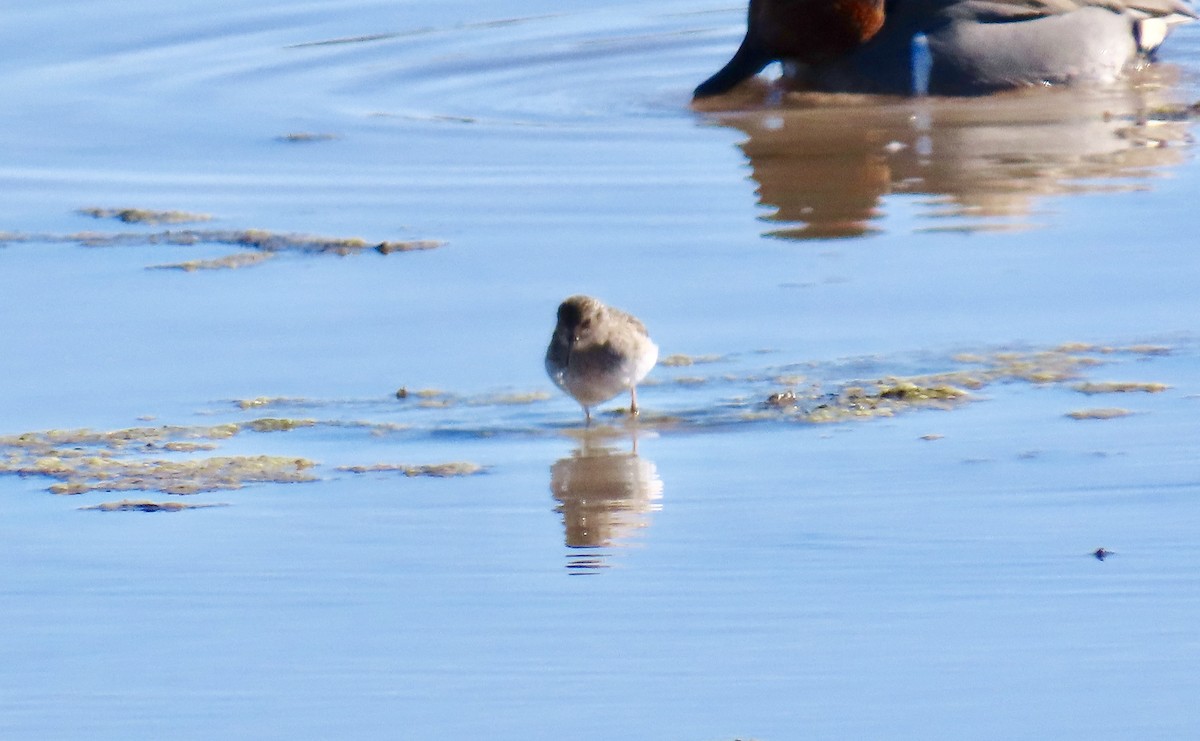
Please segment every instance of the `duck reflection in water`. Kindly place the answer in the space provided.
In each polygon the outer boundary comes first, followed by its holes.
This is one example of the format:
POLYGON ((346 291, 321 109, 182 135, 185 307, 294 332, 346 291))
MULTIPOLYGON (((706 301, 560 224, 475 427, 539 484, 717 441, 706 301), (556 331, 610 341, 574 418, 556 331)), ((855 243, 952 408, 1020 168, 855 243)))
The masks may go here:
POLYGON ((569 555, 568 569, 576 574, 606 567, 604 548, 623 544, 649 524, 649 514, 661 509, 663 485, 652 462, 638 455, 635 438, 630 452, 623 452, 615 447, 611 429, 590 429, 580 432, 580 443, 570 456, 559 460, 551 468, 551 491, 558 504, 555 510, 563 516, 566 547, 580 551, 569 555))
POLYGON ((915 195, 917 217, 931 221, 925 231, 990 231, 1031 227, 1041 196, 1145 188, 1161 169, 1182 163, 1187 155, 1188 123, 1162 114, 1180 108, 1179 95, 1168 83, 1172 69, 1163 66, 1144 71, 1140 78, 1102 88, 1030 90, 974 99, 925 98, 906 99, 788 94, 772 105, 760 84, 760 99, 739 111, 713 112, 715 122, 742 131, 747 138, 739 145, 750 162, 760 204, 774 210, 763 219, 781 224, 770 235, 793 240, 860 236, 873 232, 886 196, 915 195))

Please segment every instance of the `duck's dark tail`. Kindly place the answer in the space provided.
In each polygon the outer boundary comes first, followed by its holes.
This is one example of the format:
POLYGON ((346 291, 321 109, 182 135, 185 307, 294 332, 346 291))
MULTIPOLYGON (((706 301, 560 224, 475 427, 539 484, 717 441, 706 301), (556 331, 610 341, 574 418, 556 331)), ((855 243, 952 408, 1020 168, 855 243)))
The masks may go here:
POLYGON ((725 93, 744 80, 756 75, 775 59, 767 53, 759 49, 751 31, 747 33, 736 53, 724 67, 702 83, 694 90, 693 97, 696 99, 725 93))

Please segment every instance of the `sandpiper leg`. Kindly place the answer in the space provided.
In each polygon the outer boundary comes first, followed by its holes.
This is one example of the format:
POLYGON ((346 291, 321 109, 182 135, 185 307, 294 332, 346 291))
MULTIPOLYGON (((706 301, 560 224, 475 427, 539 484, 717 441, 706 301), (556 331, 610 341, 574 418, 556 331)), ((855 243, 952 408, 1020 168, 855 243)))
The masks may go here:
POLYGON ((586 406, 583 407, 585 414, 585 425, 590 427, 591 419, 590 412, 590 408, 586 406))
POLYGON ((636 386, 631 386, 631 401, 630 414, 635 417, 639 415, 639 410, 637 404, 636 390, 636 386))

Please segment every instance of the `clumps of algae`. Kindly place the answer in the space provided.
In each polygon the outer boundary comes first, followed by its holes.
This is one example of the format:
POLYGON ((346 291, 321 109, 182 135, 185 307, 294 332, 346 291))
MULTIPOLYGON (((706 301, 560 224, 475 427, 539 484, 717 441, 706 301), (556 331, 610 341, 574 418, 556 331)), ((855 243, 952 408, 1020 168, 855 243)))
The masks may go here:
POLYGON ((552 395, 542 390, 514 392, 493 393, 471 396, 462 396, 438 389, 426 389, 412 390, 402 386, 393 394, 397 400, 408 402, 413 399, 418 407, 433 409, 460 406, 520 406, 533 404, 551 399, 552 395))
POLYGON ((313 427, 317 425, 317 420, 311 419, 269 418, 260 418, 243 423, 245 427, 256 432, 275 432, 288 431, 302 427, 313 427))
POLYGON ((251 398, 233 400, 234 405, 243 410, 256 409, 275 406, 292 406, 312 403, 310 400, 299 397, 270 397, 262 396, 251 398))
POLYGON ((204 222, 214 219, 211 215, 172 210, 163 211, 135 208, 110 208, 89 207, 78 210, 80 214, 98 219, 115 219, 127 224, 148 224, 153 225, 204 222))
POLYGON ((1070 412, 1064 415, 1075 420, 1105 420, 1118 418, 1132 415, 1135 413, 1130 410, 1122 408, 1094 408, 1090 409, 1083 409, 1070 412))
MULTIPOLYGON (((89 247, 141 246, 163 245, 186 246, 204 244, 226 245, 254 251, 259 254, 237 253, 213 259, 191 260, 148 266, 153 269, 172 269, 187 272, 241 268, 261 264, 277 253, 296 252, 346 256, 371 251, 384 255, 402 252, 425 251, 445 246, 443 241, 426 239, 374 241, 353 237, 337 237, 269 231, 261 229, 208 229, 187 228, 153 232, 131 232, 109 233, 87 231, 68 234, 35 234, 12 232, 0 233, 0 242, 30 242, 73 243, 89 247)), ((99 219, 114 219, 127 224, 152 225, 169 225, 211 221, 214 217, 207 214, 134 208, 111 208, 89 207, 78 210, 81 214, 99 219)))
POLYGON ((153 491, 183 495, 208 491, 238 489, 249 483, 292 483, 318 480, 311 470, 316 464, 309 459, 286 456, 216 456, 171 458, 167 454, 193 454, 214 449, 216 441, 227 439, 246 429, 255 429, 256 420, 250 423, 203 426, 166 426, 129 428, 110 431, 78 430, 53 430, 0 437, 0 472, 22 476, 43 476, 58 480, 48 488, 54 494, 80 494, 93 491, 153 491))
POLYGON ((211 508, 229 506, 225 503, 191 503, 166 501, 168 502, 157 502, 149 500, 130 500, 126 499, 114 502, 106 502, 94 505, 81 507, 78 509, 106 512, 126 512, 130 511, 151 512, 174 512, 193 509, 211 508))
MULTIPOLYGON (((834 394, 805 396, 790 388, 770 394, 761 406, 768 410, 782 411, 808 422, 832 422, 858 418, 888 416, 910 408, 950 409, 973 398, 971 393, 994 383, 1029 383, 1037 385, 1066 384, 1080 379, 1084 371, 1107 362, 1104 356, 1123 355, 1157 356, 1170 353, 1168 348, 1152 345, 1109 346, 1084 343, 1069 343, 1047 350, 1022 352, 1006 351, 984 354, 958 354, 952 359, 957 363, 973 367, 904 378, 894 377, 846 385, 834 394)), ((1167 385, 1154 383, 1080 383, 1072 387, 1084 393, 1157 392, 1167 389, 1167 385)), ((1130 412, 1111 410, 1086 410, 1068 415, 1078 419, 1113 418, 1130 412)), ((762 416, 762 411, 749 416, 762 416)))
POLYGON ((847 386, 830 400, 800 414, 805 421, 817 423, 832 422, 855 418, 886 417, 906 409, 919 408, 949 409, 969 399, 968 391, 946 384, 926 385, 912 379, 899 379, 893 378, 871 384, 847 386))
POLYGON ((8 452, 21 451, 32 454, 40 454, 58 448, 80 450, 91 448, 117 452, 130 448, 145 450, 166 449, 170 444, 195 440, 209 441, 227 439, 239 433, 240 425, 235 423, 213 425, 191 426, 165 425, 127 428, 110 431, 97 431, 88 429, 56 430, 23 433, 18 435, 0 436, 0 448, 8 452))
POLYGON ((275 253, 257 252, 259 253, 236 253, 218 258, 205 260, 192 260, 175 263, 168 263, 148 266, 148 269, 179 270, 186 272, 193 272, 201 270, 213 270, 236 269, 256 265, 273 258, 275 253))
POLYGON ((1073 386, 1073 390, 1089 395, 1117 393, 1160 393, 1171 388, 1166 384, 1154 382, 1085 382, 1073 386))
POLYGON ((346 256, 372 250, 382 255, 404 252, 432 250, 446 244, 436 240, 421 240, 370 242, 359 238, 345 238, 281 233, 253 230, 185 230, 143 235, 100 235, 94 234, 74 235, 80 244, 96 247, 123 244, 167 244, 174 245, 221 244, 256 250, 249 253, 236 253, 212 259, 202 259, 146 266, 150 269, 162 270, 167 269, 190 272, 235 269, 259 265, 285 251, 346 256))
MULTIPOLYGON (((270 455, 168 456, 172 453, 193 454, 214 449, 217 442, 244 432, 285 432, 321 424, 346 427, 398 427, 368 423, 322 422, 308 419, 260 418, 245 422, 215 425, 138 427, 108 431, 78 430, 53 430, 0 437, 0 474, 46 477, 57 481, 47 488, 53 494, 74 495, 100 491, 151 491, 175 495, 188 495, 220 490, 235 490, 254 483, 299 483, 317 481, 317 462, 301 457, 270 455)), ((377 464, 370 466, 348 466, 337 469, 355 473, 398 471, 409 477, 421 476, 443 478, 474 475, 485 471, 485 467, 465 461, 422 465, 377 464)), ((170 503, 164 504, 138 499, 94 506, 104 511, 157 511, 183 508, 170 503)))
POLYGON ((350 238, 275 232, 257 229, 226 230, 185 229, 144 234, 113 234, 85 233, 70 235, 56 241, 74 241, 85 246, 96 247, 128 245, 171 245, 222 244, 272 253, 288 251, 346 256, 372 250, 384 255, 400 252, 431 250, 443 246, 444 242, 433 240, 419 240, 372 242, 356 237, 350 238))
POLYGON ((333 141, 341 138, 336 134, 324 132, 310 132, 302 131, 300 132, 293 132, 282 135, 276 137, 276 141, 293 144, 298 143, 309 143, 333 141))
POLYGON ((365 466, 340 466, 336 470, 358 474, 381 472, 396 472, 401 473, 408 477, 426 477, 443 478, 469 476, 485 473, 486 468, 474 463, 461 461, 436 464, 418 465, 396 464, 377 464, 365 466))
POLYGON ((308 459, 277 456, 219 456, 180 460, 157 458, 127 459, 101 454, 76 456, 57 449, 46 455, 24 461, 11 461, 0 464, 0 472, 15 473, 22 476, 37 475, 58 479, 48 490, 55 494, 72 495, 95 491, 159 491, 167 494, 188 495, 207 491, 239 489, 249 483, 290 483, 314 481, 318 478, 307 471, 316 464, 308 459))
MULTIPOLYGON (((1051 349, 1025 352, 1005 351, 988 354, 960 354, 953 357, 954 361, 966 365, 980 366, 976 368, 929 375, 922 378, 942 381, 972 389, 978 389, 993 383, 1024 382, 1039 385, 1061 384, 1079 380, 1085 371, 1108 362, 1105 356, 1125 355, 1158 356, 1168 354, 1169 348, 1155 345, 1110 346, 1087 343, 1067 343, 1051 349)), ((1148 387, 1162 384, 1142 384, 1148 387)))
POLYGON ((725 356, 712 354, 708 355, 689 355, 676 353, 668 356, 659 360, 657 365, 668 367, 685 367, 700 364, 716 363, 725 360, 725 356))
POLYGON ((1048 384, 1061 383, 1079 378, 1083 369, 1099 365, 1104 362, 1086 354, 1084 350, 1075 351, 1057 348, 1052 350, 1032 352, 999 352, 988 355, 960 354, 953 357, 956 362, 969 365, 979 365, 979 369, 954 371, 934 377, 950 379, 969 388, 977 389, 996 382, 1025 382, 1035 384, 1048 384))

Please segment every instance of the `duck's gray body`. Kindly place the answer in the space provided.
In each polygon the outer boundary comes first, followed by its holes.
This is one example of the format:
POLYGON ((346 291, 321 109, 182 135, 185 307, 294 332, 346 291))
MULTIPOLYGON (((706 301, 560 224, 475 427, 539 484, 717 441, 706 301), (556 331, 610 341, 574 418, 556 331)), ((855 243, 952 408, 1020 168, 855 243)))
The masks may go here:
MULTIPOLYGON (((697 88, 697 97, 723 92, 776 59, 785 62, 785 73, 803 87, 831 92, 977 94, 1008 88, 1087 81, 1109 82, 1151 57, 1172 26, 1198 17, 1184 0, 892 0, 885 4, 885 23, 872 38, 837 59, 798 63, 761 49, 755 61, 762 65, 745 75, 754 65, 743 59, 738 75, 724 70, 697 88)), ((794 22, 804 23, 801 12, 794 22)), ((781 0, 751 0, 755 3, 781 0)))

